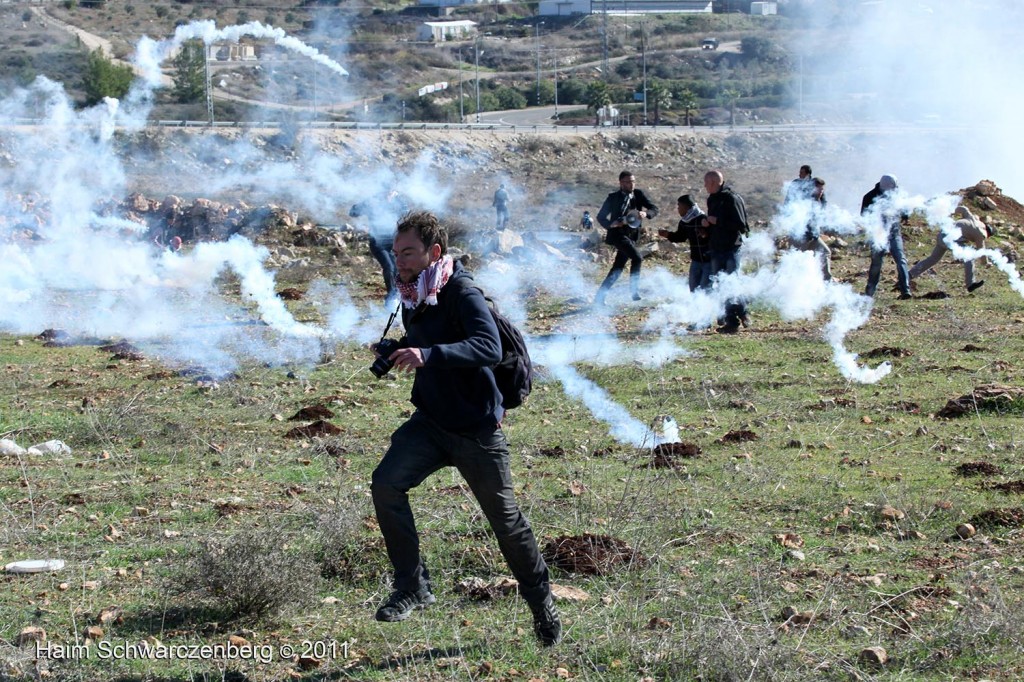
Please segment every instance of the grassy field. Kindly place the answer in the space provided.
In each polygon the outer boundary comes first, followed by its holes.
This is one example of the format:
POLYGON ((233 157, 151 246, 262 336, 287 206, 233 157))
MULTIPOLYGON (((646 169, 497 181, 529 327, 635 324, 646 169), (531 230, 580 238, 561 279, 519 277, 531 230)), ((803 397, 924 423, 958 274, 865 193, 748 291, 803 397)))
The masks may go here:
MULTIPOLYGON (((590 574, 554 567, 554 582, 585 591, 586 599, 561 602, 566 640, 550 651, 534 643, 527 607, 496 584, 508 572, 473 498, 454 471, 436 473, 412 496, 426 556, 439 603, 402 624, 378 624, 372 612, 388 592, 388 564, 369 500, 368 480, 395 427, 410 413, 408 376, 374 380, 367 350, 342 345, 316 367, 249 366, 218 380, 169 369, 146 357, 81 345, 47 348, 39 338, 0 336, 0 433, 23 446, 60 438, 73 454, 0 457, 0 562, 59 557, 67 566, 59 572, 5 576, 0 609, 0 679, 296 679, 889 680, 1020 679, 1024 574, 1021 398, 981 402, 961 418, 935 418, 947 402, 986 384, 1019 385, 1024 352, 1022 303, 994 269, 981 269, 988 284, 973 296, 963 294, 959 266, 948 263, 919 280, 920 292, 946 290, 950 299, 901 301, 881 288, 871 320, 846 341, 867 363, 892 360, 894 372, 872 386, 843 380, 819 331, 825 320, 781 322, 771 310, 754 310, 755 328, 732 337, 702 331, 683 340, 691 354, 654 369, 629 364, 576 366, 640 420, 673 415, 694 457, 663 458, 614 442, 606 428, 544 372, 529 402, 506 420, 518 497, 554 564, 556 539, 604 547, 590 574), (338 428, 331 436, 286 438, 286 433, 321 418, 338 428), (330 410, 292 421, 302 407, 330 410), (963 540, 956 529, 969 522, 977 534, 963 540)), ((557 330, 557 313, 576 303, 537 295, 529 303, 533 333, 557 330)), ((648 308, 629 306, 613 318, 626 345, 652 341, 639 332, 648 308)), ((867 256, 853 252, 837 259, 836 271, 860 289, 867 256)), ((288 303, 299 319, 317 321, 317 311, 300 301, 288 303)), ((374 272, 360 282, 365 297, 377 295, 374 272)), ((686 259, 666 259, 657 264, 681 272, 686 259)), ((925 242, 910 240, 912 258, 925 254, 925 242)))

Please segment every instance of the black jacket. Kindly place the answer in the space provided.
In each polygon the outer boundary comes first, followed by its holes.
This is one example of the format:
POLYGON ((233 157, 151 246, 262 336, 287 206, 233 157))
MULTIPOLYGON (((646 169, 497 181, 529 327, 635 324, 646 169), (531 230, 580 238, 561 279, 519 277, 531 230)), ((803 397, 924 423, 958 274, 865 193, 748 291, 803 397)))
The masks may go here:
POLYGON ((491 368, 501 360, 501 345, 497 328, 482 292, 474 286, 472 277, 457 261, 453 275, 438 293, 438 304, 434 306, 421 305, 414 309, 402 308, 402 318, 406 333, 400 342, 403 347, 430 348, 426 365, 416 370, 410 402, 444 429, 461 434, 473 434, 494 429, 503 417, 502 399, 491 368))
POLYGON ((611 224, 617 221, 631 209, 645 210, 649 219, 657 216, 659 209, 641 190, 635 189, 630 196, 620 190, 610 193, 604 202, 597 216, 597 222, 608 231, 604 242, 613 246, 625 239, 636 241, 639 237, 639 228, 620 227, 612 228, 611 224))
POLYGON ((679 243, 689 240, 690 246, 690 255, 691 261, 705 263, 710 262, 710 238, 708 229, 701 227, 701 221, 707 216, 702 213, 690 221, 679 220, 676 232, 668 233, 667 238, 670 242, 679 243))
POLYGON ((718 192, 708 195, 708 215, 717 219, 717 223, 709 227, 711 251, 720 252, 727 252, 734 251, 741 246, 743 236, 749 232, 745 202, 727 186, 723 186, 718 192))
MULTIPOLYGON (((909 218, 909 214, 904 211, 883 211, 880 216, 883 223, 890 233, 890 238, 901 231, 901 223, 905 221, 909 218)), ((861 215, 867 214, 876 201, 886 198, 888 192, 881 189, 880 183, 876 183, 873 189, 864 195, 862 199, 861 210, 861 215)))

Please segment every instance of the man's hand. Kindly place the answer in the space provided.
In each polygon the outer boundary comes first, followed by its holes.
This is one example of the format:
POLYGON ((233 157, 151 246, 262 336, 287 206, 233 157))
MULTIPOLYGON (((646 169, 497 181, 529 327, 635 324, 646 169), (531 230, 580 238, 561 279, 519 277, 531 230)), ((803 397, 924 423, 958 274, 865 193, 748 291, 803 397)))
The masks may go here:
POLYGON ((670 234, 668 230, 663 229, 659 229, 657 232, 660 237, 664 238, 668 238, 670 234))
POLYGON ((641 209, 639 212, 639 216, 643 219, 647 219, 648 215, 645 209, 641 209))
POLYGON ((408 372, 424 366, 424 360, 421 348, 400 348, 394 352, 389 356, 389 360, 393 362, 395 368, 408 372))

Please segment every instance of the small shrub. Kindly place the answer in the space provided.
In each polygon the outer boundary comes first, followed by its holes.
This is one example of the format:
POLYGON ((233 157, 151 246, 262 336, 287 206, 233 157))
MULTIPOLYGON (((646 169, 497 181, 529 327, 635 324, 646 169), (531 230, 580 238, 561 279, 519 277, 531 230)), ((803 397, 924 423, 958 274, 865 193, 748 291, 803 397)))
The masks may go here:
POLYGON ((319 580, 317 566, 305 552, 287 549, 287 539, 276 527, 244 530, 222 538, 212 538, 205 540, 179 576, 179 583, 233 617, 246 616, 257 618, 277 613, 289 606, 304 604, 315 594, 319 580))
POLYGON ((637 133, 624 133, 619 136, 620 143, 627 148, 633 151, 637 151, 645 149, 647 140, 645 135, 637 133))
POLYGON ((377 545, 362 540, 363 518, 372 513, 365 498, 355 498, 347 503, 341 504, 331 512, 319 515, 315 521, 319 534, 314 552, 314 558, 320 566, 321 576, 330 579, 339 579, 346 582, 355 582, 370 575, 374 576, 388 570, 379 537, 375 538, 377 545))

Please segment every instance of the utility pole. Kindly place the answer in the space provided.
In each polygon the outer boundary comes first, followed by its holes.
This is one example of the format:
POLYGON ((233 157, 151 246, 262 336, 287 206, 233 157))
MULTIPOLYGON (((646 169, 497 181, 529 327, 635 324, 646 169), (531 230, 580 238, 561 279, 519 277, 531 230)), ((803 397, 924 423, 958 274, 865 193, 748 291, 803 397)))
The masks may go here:
POLYGON ((556 51, 554 74, 554 120, 558 122, 558 77, 559 63, 556 51))
POLYGON ((208 54, 208 45, 203 41, 202 46, 204 58, 205 83, 206 89, 206 103, 208 120, 208 124, 212 127, 214 124, 214 113, 211 78, 208 54))
POLYGON ((314 124, 317 120, 317 76, 316 63, 312 61, 313 79, 313 118, 314 124))
POLYGON ((609 64, 608 26, 608 19, 607 4, 608 0, 602 0, 602 13, 603 13, 601 34, 602 32, 602 80, 608 82, 609 64))
POLYGON ((478 35, 475 45, 475 75, 476 97, 476 122, 480 123, 480 98, 479 75, 479 37, 478 35))
POLYGON ((459 92, 460 114, 460 124, 465 122, 464 115, 463 79, 462 45, 460 45, 458 49, 459 73, 459 92))
POLYGON ((647 94, 646 57, 646 46, 645 23, 641 17, 641 41, 642 63, 643 83, 642 87, 643 103, 643 123, 646 127, 648 123, 647 94))
POLYGON ((541 47, 540 42, 540 26, 543 22, 538 20, 535 25, 536 29, 536 45, 537 49, 536 62, 537 79, 536 98, 536 105, 541 106, 541 74, 540 51, 541 47))

